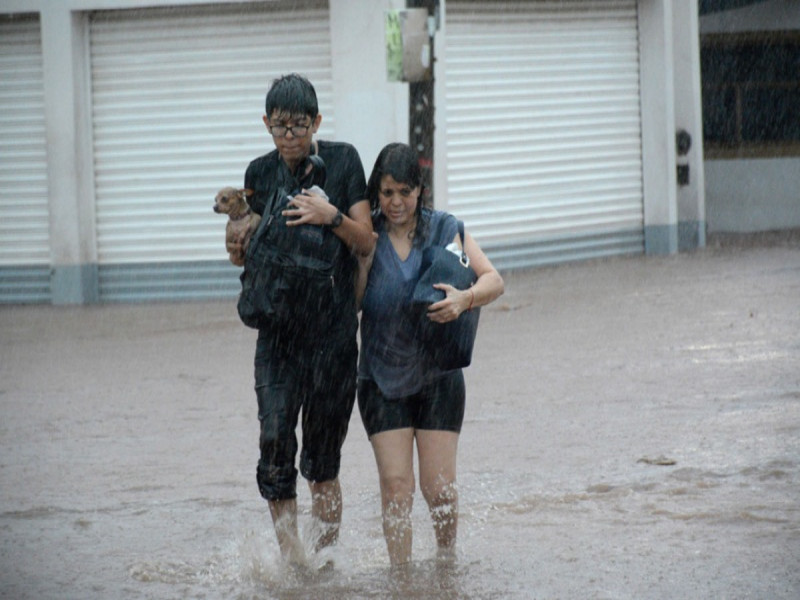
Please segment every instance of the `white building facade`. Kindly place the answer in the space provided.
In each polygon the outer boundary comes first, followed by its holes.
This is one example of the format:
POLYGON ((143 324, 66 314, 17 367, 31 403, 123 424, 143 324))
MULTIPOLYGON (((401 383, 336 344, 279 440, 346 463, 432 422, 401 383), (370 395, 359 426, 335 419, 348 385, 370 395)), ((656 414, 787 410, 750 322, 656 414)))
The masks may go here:
MULTIPOLYGON (((225 220, 211 211, 215 190, 240 183, 249 160, 273 148, 261 121, 265 94, 273 77, 289 72, 303 73, 315 84, 323 117, 319 138, 347 140, 357 147, 368 175, 379 149, 388 142, 408 140, 408 84, 387 82, 384 31, 385 11, 404 8, 404 2, 392 0, 324 0, 239 2, 162 0, 2 0, 0 8, 0 303, 45 302, 59 304, 231 297, 238 292, 238 269, 229 264, 223 247, 225 220)), ((620 254, 668 254, 706 244, 697 0, 526 0, 490 2, 443 0, 436 34, 434 204, 459 216, 501 270, 620 254), (678 155, 675 134, 682 129, 694 140, 686 153, 678 155)))

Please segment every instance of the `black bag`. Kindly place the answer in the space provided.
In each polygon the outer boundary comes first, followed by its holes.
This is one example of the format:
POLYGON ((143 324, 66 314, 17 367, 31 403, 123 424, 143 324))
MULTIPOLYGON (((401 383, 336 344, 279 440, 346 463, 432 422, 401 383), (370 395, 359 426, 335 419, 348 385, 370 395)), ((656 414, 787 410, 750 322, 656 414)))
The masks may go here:
MULTIPOLYGON (((240 276, 242 287, 237 306, 240 317, 245 325, 259 329, 268 329, 280 336, 303 336, 310 339, 324 332, 330 324, 331 314, 337 298, 336 266, 343 246, 336 235, 326 227, 313 225, 286 227, 287 217, 280 214, 287 206, 289 196, 310 183, 320 185, 319 175, 312 180, 305 179, 302 184, 294 182, 293 189, 288 190, 286 185, 276 185, 269 198, 264 199, 265 207, 261 222, 250 242, 245 256, 244 269, 240 276)), ((308 159, 324 174, 324 164, 318 156, 313 156, 308 159)))
MULTIPOLYGON (((420 310, 416 334, 428 358, 443 371, 466 367, 471 363, 472 353, 478 325, 480 309, 476 308, 464 312, 454 321, 442 324, 429 320, 425 310, 420 310)), ((412 302, 426 309, 430 304, 443 300, 446 296, 445 292, 432 287, 436 283, 445 283, 462 290, 468 289, 476 282, 477 276, 469 264, 464 248, 464 223, 458 220, 458 229, 462 248, 459 256, 442 246, 432 246, 423 250, 420 278, 413 291, 412 302)), ((439 240, 445 219, 441 218, 434 240, 439 240)))

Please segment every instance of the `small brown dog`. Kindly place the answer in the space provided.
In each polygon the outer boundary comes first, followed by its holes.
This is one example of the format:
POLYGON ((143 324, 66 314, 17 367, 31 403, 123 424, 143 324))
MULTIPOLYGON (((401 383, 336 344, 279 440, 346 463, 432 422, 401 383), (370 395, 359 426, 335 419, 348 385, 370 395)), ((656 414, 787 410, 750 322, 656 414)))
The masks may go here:
POLYGON ((246 201, 247 196, 252 195, 252 190, 224 187, 216 195, 213 210, 219 214, 227 214, 229 218, 226 227, 226 249, 233 264, 239 266, 243 266, 245 255, 250 239, 257 228, 262 217, 252 212, 246 201))

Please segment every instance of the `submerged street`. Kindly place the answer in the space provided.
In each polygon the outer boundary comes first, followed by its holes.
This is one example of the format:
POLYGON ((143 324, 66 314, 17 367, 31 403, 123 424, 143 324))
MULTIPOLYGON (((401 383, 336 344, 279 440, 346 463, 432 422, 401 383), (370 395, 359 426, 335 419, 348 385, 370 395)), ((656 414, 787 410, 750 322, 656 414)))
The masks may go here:
MULTIPOLYGON (((234 301, 73 307, 30 306, 0 307, 0 597, 21 599, 272 598, 797 598, 800 586, 800 243, 791 236, 778 239, 761 238, 668 257, 623 257, 506 274, 506 295, 482 312, 473 365, 467 371, 467 413, 459 449, 460 528, 456 565, 436 564, 430 520, 419 493, 414 508, 414 563, 406 574, 390 574, 382 533, 376 467, 357 410, 344 449, 341 477, 345 505, 341 543, 328 556, 311 558, 308 570, 284 572, 266 507, 255 486, 258 428, 251 370, 256 333, 239 323, 234 301), (332 557, 334 570, 316 573, 315 567, 332 557)), ((301 529, 309 523, 308 487, 298 485, 301 529)))

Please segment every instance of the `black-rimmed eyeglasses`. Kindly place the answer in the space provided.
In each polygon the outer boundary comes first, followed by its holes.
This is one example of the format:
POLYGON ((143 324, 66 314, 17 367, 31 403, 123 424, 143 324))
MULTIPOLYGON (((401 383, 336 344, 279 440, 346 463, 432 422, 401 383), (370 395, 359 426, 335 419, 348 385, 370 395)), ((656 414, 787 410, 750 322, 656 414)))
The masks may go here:
POLYGON ((304 137, 312 125, 308 124, 306 125, 295 125, 291 126, 281 125, 269 125, 268 129, 271 135, 280 138, 286 137, 287 134, 291 132, 294 137, 304 137))

